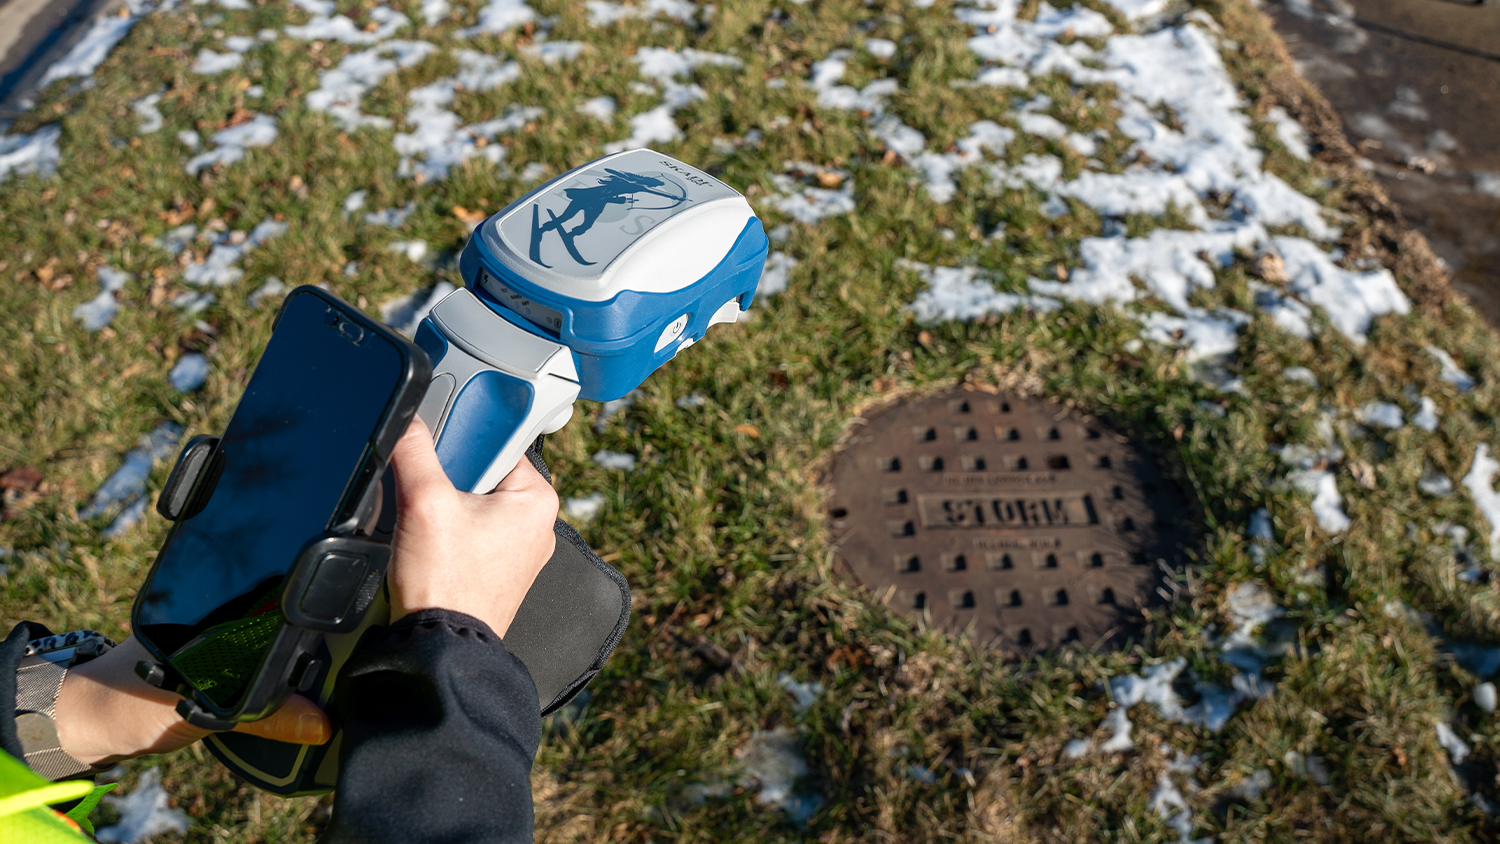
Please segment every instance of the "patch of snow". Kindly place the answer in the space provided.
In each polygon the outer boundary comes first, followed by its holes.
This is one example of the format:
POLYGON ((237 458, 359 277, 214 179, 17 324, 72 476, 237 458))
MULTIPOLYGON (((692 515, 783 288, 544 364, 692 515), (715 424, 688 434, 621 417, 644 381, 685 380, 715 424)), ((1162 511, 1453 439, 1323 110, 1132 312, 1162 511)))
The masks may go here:
POLYGON ((1310 320, 1313 314, 1309 307, 1293 297, 1285 295, 1275 288, 1252 280, 1249 287, 1257 307, 1269 316, 1277 327, 1290 334, 1305 339, 1311 336, 1310 320))
POLYGON ((577 106, 576 111, 595 118, 607 124, 612 124, 617 110, 617 101, 611 96, 600 96, 589 99, 577 106))
MULTIPOLYGON (((661 88, 663 104, 630 118, 631 135, 625 139, 604 144, 605 153, 611 153, 679 140, 683 136, 673 116, 678 110, 706 95, 697 84, 679 82, 678 78, 687 76, 702 66, 743 67, 743 62, 733 56, 688 48, 680 51, 668 48, 645 47, 638 50, 634 58, 640 75, 655 81, 661 88)), ((643 93, 656 93, 650 85, 641 85, 643 93)))
POLYGON ((767 258, 756 291, 756 296, 767 296, 781 293, 786 289, 790 272, 799 264, 798 259, 783 252, 771 252, 767 258))
POLYGON ((228 286, 243 278, 243 271, 237 265, 246 254, 266 241, 287 231, 289 225, 268 219, 263 221, 247 234, 242 231, 222 233, 205 260, 192 263, 185 267, 182 273, 183 280, 194 285, 228 286))
POLYGON ((1362 423, 1388 429, 1398 429, 1403 428, 1405 424, 1403 412, 1397 404, 1375 401, 1364 404, 1355 414, 1356 418, 1362 423))
POLYGON ((157 106, 165 95, 159 92, 141 98, 132 104, 132 108, 135 113, 142 121, 137 131, 141 135, 155 133, 164 127, 164 117, 157 106))
POLYGON ((1463 764, 1471 752, 1470 746, 1458 737, 1447 722, 1437 722, 1436 727, 1437 739, 1440 745, 1449 752, 1452 763, 1456 766, 1463 764))
POLYGON ((422 0, 421 7, 424 23, 428 26, 435 26, 447 17, 451 10, 451 6, 448 0, 422 0))
POLYGON ((464 126, 459 116, 445 107, 453 103, 457 89, 487 90, 519 76, 519 68, 513 61, 500 66, 492 57, 463 50, 458 56, 465 69, 459 76, 440 80, 408 92, 408 97, 414 104, 406 118, 415 128, 410 133, 397 133, 394 137, 395 148, 403 157, 397 173, 404 176, 419 175, 432 180, 444 179, 452 168, 479 154, 496 165, 504 159, 505 146, 489 142, 502 133, 517 131, 544 113, 541 108, 514 106, 501 118, 464 126))
POLYGON ((339 41, 354 45, 369 45, 388 40, 401 28, 410 25, 411 21, 405 15, 386 6, 376 6, 368 12, 368 18, 377 26, 368 32, 344 15, 331 15, 335 7, 332 2, 324 4, 298 4, 312 12, 313 16, 307 24, 287 26, 284 31, 292 37, 307 40, 339 41), (311 7, 316 5, 319 10, 313 11, 311 7))
POLYGON ((694 393, 679 398, 674 404, 681 409, 696 409, 702 407, 707 403, 707 399, 700 394, 694 393))
POLYGON ((173 388, 179 392, 186 393, 197 389, 203 385, 209 372, 209 365, 205 355, 198 353, 189 353, 181 356, 168 375, 168 379, 173 388))
POLYGON ((205 48, 200 50, 191 68, 192 72, 205 75, 215 75, 240 66, 243 61, 243 56, 234 52, 220 54, 205 48))
POLYGON ((1106 0, 1106 2, 1128 20, 1136 21, 1151 17, 1161 13, 1169 4, 1169 0, 1106 0))
POLYGON ((250 309, 258 308, 263 302, 277 300, 284 295, 287 289, 285 283, 277 277, 268 277, 264 283, 248 297, 247 302, 250 309))
POLYGON ((563 500, 563 512, 570 520, 582 523, 590 521, 595 517, 606 501, 605 496, 601 493, 596 492, 582 497, 571 497, 563 500))
MULTIPOLYGON (((1468 392, 1476 386, 1477 381, 1460 367, 1446 351, 1434 345, 1428 345, 1425 350, 1438 361, 1441 367, 1440 378, 1444 381, 1452 384, 1461 392, 1468 392)), ((3 161, 0 161, 0 168, 3 168, 3 161)))
POLYGON ((992 314, 1008 313, 1022 307, 1031 307, 1045 312, 1059 308, 1058 301, 1042 296, 998 291, 978 267, 943 267, 902 260, 898 266, 916 271, 928 285, 916 298, 909 308, 920 322, 929 324, 951 320, 971 320, 992 314))
POLYGON ((381 305, 382 321, 407 337, 412 337, 422 321, 436 304, 456 289, 448 281, 441 281, 430 288, 418 291, 410 295, 391 300, 381 305))
POLYGON ((1307 143, 1307 131, 1280 106, 1268 110, 1267 119, 1272 125, 1278 138, 1291 155, 1303 161, 1311 161, 1311 155, 1307 143))
POLYGON ((1192 814, 1182 793, 1172 780, 1168 772, 1164 771, 1159 774, 1158 785, 1151 795, 1149 801, 1149 806, 1158 817, 1179 834, 1179 841, 1185 844, 1211 844, 1212 840, 1207 838, 1194 840, 1190 837, 1194 827, 1192 814))
POLYGON ((1451 479, 1429 465, 1417 484, 1419 490, 1432 497, 1444 497, 1452 493, 1455 487, 1451 479))
POLYGON ((196 149, 200 146, 201 142, 199 134, 193 130, 183 130, 176 135, 176 139, 185 146, 191 149, 196 149))
POLYGON ((144 517, 148 502, 148 496, 140 495, 124 508, 101 534, 104 539, 115 539, 125 534, 144 517))
POLYGON ((156 239, 156 244, 173 256, 179 255, 182 251, 197 236, 197 226, 192 224, 184 224, 168 231, 156 239))
POLYGON ((595 464, 607 469, 618 470, 629 472, 634 471, 637 461, 636 455, 621 453, 608 450, 600 450, 593 455, 593 460, 595 464))
POLYGON ((1488 173, 1478 172, 1473 174, 1474 178, 1474 191, 1500 200, 1500 173, 1488 173))
POLYGON ((351 53, 343 57, 337 66, 319 74, 319 87, 307 94, 305 100, 310 109, 332 115, 349 132, 361 127, 390 128, 393 124, 388 118, 363 114, 360 108, 363 95, 378 85, 387 77, 401 69, 414 66, 437 48, 433 44, 422 41, 392 40, 360 52, 351 53))
POLYGON ((870 82, 861 89, 839 84, 847 70, 847 61, 853 53, 846 49, 836 49, 825 58, 811 65, 809 83, 817 94, 818 105, 823 108, 866 112, 876 117, 884 114, 887 100, 898 91, 898 83, 895 79, 885 78, 870 82))
POLYGON ((146 9, 132 9, 133 14, 122 17, 111 14, 100 14, 96 16, 83 36, 64 57, 51 65, 38 83, 38 88, 44 88, 56 80, 74 77, 89 77, 107 57, 114 47, 124 38, 146 9))
POLYGON ((367 191, 362 189, 351 192, 345 199, 342 204, 344 214, 345 218, 364 207, 367 195, 367 191))
MULTIPOLYGON (((686 24, 694 24, 697 11, 697 6, 687 0, 647 0, 630 5, 604 0, 590 0, 585 3, 590 24, 597 27, 607 26, 626 19, 651 19, 660 15, 669 17, 686 24)), ((705 20, 711 13, 712 7, 706 7, 705 12, 705 20)))
POLYGON ((0 134, 0 182, 12 174, 35 174, 44 179, 55 173, 61 156, 59 141, 61 130, 57 124, 50 124, 25 135, 0 134))
POLYGON ((1133 725, 1129 719, 1127 709, 1122 706, 1117 706, 1110 709, 1100 727, 1112 730, 1112 736, 1098 747, 1101 751, 1107 753, 1126 752, 1134 749, 1135 745, 1131 737, 1133 725))
POLYGON ((793 707, 796 712, 801 713, 805 712, 813 706, 825 690, 824 684, 815 681, 799 682, 789 674, 783 672, 778 675, 777 684, 788 692, 793 698, 793 707))
MULTIPOLYGON (((956 193, 955 176, 962 169, 982 162, 984 150, 1000 156, 1015 136, 1015 131, 989 120, 982 120, 971 123, 968 135, 955 142, 953 153, 922 152, 921 147, 925 140, 919 142, 912 164, 925 178, 928 197, 939 204, 949 202, 956 193)), ((888 139, 887 144, 895 148, 888 139)))
POLYGON ((808 770, 794 733, 785 725, 768 731, 755 730, 745 745, 735 753, 743 766, 748 786, 760 786, 755 799, 759 805, 784 811, 794 822, 805 823, 822 803, 816 795, 799 795, 794 792, 796 780, 806 775, 808 770))
POLYGON ((1287 380, 1305 384, 1316 389, 1321 386, 1315 374, 1311 370, 1304 367, 1296 366, 1287 368, 1282 374, 1287 380))
POLYGON ((621 398, 607 401, 603 403, 600 412, 593 425, 595 433, 603 433, 609 421, 617 415, 635 404, 644 394, 638 389, 634 389, 621 398))
POLYGON ((561 61, 571 61, 583 53, 588 47, 587 43, 575 41, 540 41, 522 48, 521 52, 528 57, 540 60, 547 64, 555 64, 561 61))
POLYGON ((1434 432, 1438 429, 1440 422, 1436 402, 1427 396, 1421 396, 1420 401, 1420 407, 1417 413, 1413 415, 1412 422, 1416 427, 1429 433, 1434 432))
POLYGON ((1252 513, 1247 532, 1248 536, 1255 541, 1265 543, 1271 543, 1275 541, 1275 537, 1270 511, 1263 507, 1252 513))
POLYGON ((1497 706, 1497 692, 1495 684, 1487 681, 1477 685, 1474 689, 1472 695, 1477 706, 1487 714, 1495 713, 1497 706))
POLYGON ((518 176, 519 180, 525 184, 541 181, 548 174, 548 169, 546 165, 539 162, 531 162, 524 166, 518 176))
POLYGON ((864 49, 879 60, 888 60, 894 56, 898 47, 895 41, 877 38, 866 38, 863 43, 864 49))
POLYGON ((108 265, 98 268, 98 275, 101 291, 96 297, 74 308, 71 315, 83 323, 85 330, 95 333, 110 324, 120 308, 117 296, 133 276, 108 265))
POLYGON ((1185 317, 1176 317, 1160 313, 1148 313, 1141 318, 1147 338, 1164 345, 1175 345, 1186 349, 1185 359, 1190 362, 1202 360, 1214 360, 1226 358, 1238 347, 1238 331, 1251 320, 1247 315, 1229 308, 1208 312, 1194 308, 1188 310, 1185 317))
POLYGON ((1063 749, 1063 757, 1069 759, 1078 759, 1092 752, 1094 746, 1092 739, 1074 739, 1066 743, 1063 749))
POLYGON ((141 776, 134 791, 124 797, 108 794, 102 799, 119 813, 120 819, 117 824, 97 829, 96 839, 107 844, 137 844, 162 833, 186 833, 190 826, 190 820, 182 810, 169 807, 169 796, 161 786, 161 776, 158 768, 151 768, 141 776))
POLYGON ((242 159, 248 148, 267 146, 274 142, 278 134, 276 119, 266 114, 258 114, 248 121, 216 132, 209 138, 216 148, 194 157, 187 162, 184 170, 190 175, 196 175, 203 169, 217 165, 229 165, 242 159))
POLYGON ((1324 310, 1331 324, 1357 345, 1364 345, 1367 333, 1376 317, 1392 313, 1404 316, 1410 312, 1410 302, 1397 285, 1393 276, 1384 268, 1367 272, 1344 270, 1333 263, 1328 254, 1307 240, 1291 237, 1274 237, 1272 241, 1283 260, 1288 278, 1288 289, 1305 301, 1324 310))
POLYGON ((1490 526, 1489 539, 1489 552, 1492 560, 1500 561, 1500 493, 1495 490, 1492 483, 1495 474, 1500 471, 1500 462, 1490 456, 1488 444, 1481 443, 1477 447, 1470 471, 1461 482, 1473 498, 1475 506, 1490 526))
POLYGON ((1313 495, 1312 509, 1319 526, 1325 531, 1332 534, 1339 534, 1347 530, 1351 523, 1343 508, 1343 500, 1337 488, 1336 482, 1333 474, 1327 470, 1304 469, 1291 472, 1287 477, 1288 482, 1299 491, 1313 495))
POLYGON ((405 256, 409 261, 419 262, 427 255, 428 245, 425 241, 417 240, 394 241, 386 247, 387 251, 405 256))
POLYGON ((173 454, 182 431, 181 426, 171 422, 162 422, 151 432, 142 436, 137 447, 127 452, 121 465, 99 488, 88 506, 78 513, 78 518, 85 521, 103 515, 117 506, 143 494, 154 462, 173 454))
POLYGON ((1269 770, 1265 768, 1260 768, 1229 789, 1227 793, 1234 798, 1248 802, 1259 799, 1273 784, 1269 770))
POLYGON ((194 318, 213 304, 218 299, 214 294, 207 292, 197 292, 187 291, 176 296, 170 301, 172 306, 182 311, 184 318, 194 318))
POLYGON ((838 187, 833 189, 813 186, 810 182, 819 168, 791 165, 789 173, 776 174, 771 177, 776 192, 769 198, 772 207, 800 223, 811 225, 829 217, 851 213, 855 210, 854 180, 842 171, 829 170, 825 171, 843 177, 838 187))

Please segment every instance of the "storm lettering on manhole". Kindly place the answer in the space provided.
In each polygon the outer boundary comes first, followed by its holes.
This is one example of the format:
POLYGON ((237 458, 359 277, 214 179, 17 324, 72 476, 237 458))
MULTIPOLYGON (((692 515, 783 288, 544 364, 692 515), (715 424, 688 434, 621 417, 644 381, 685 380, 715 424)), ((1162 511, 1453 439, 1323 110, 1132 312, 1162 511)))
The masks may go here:
POLYGON ((902 403, 869 414, 831 464, 831 524, 839 554, 847 570, 894 610, 1013 653, 1027 653, 1072 641, 1101 649, 1120 645, 1137 629, 1143 607, 1158 600, 1164 570, 1183 565, 1187 511, 1179 494, 1140 449, 1096 421, 1054 404, 975 392, 952 392, 902 403))

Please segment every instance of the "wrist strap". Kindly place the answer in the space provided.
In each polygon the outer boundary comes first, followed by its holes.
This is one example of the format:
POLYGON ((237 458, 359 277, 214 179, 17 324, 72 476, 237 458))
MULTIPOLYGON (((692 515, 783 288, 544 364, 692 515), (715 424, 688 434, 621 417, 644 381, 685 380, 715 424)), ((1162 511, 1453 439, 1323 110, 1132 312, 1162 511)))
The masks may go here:
POLYGON ((94 631, 80 630, 30 641, 17 670, 16 680, 15 723, 27 766, 40 775, 52 780, 74 777, 97 769, 72 758, 60 745, 54 719, 54 711, 63 682, 70 667, 97 657, 114 646, 114 642, 94 631))

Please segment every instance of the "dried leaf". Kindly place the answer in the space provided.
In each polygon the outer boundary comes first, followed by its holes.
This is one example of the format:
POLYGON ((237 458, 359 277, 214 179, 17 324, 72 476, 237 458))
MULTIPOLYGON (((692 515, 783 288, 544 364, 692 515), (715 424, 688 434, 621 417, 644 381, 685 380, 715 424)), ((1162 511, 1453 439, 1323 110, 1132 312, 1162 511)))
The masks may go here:
POLYGON ((0 489, 27 492, 36 490, 41 484, 43 476, 40 470, 35 467, 24 466, 12 469, 0 475, 0 489))
POLYGON ((470 210, 462 206, 456 205, 451 208, 452 215, 461 221, 467 224, 476 225, 484 220, 488 216, 483 210, 470 210))
POLYGON ((741 423, 734 428, 735 433, 759 439, 761 435, 757 427, 748 423, 741 423))

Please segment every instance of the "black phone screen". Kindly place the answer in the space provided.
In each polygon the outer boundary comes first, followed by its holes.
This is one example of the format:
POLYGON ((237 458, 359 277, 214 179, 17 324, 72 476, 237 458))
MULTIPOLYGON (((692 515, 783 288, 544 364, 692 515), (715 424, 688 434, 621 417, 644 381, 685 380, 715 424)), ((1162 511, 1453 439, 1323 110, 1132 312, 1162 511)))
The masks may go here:
POLYGON ((282 583, 301 548, 329 528, 403 378, 406 364, 401 351, 390 339, 336 318, 339 310, 314 294, 293 294, 219 443, 222 471, 206 506, 196 515, 176 525, 137 604, 137 629, 201 692, 226 710, 235 706, 283 622, 279 606, 282 583))

